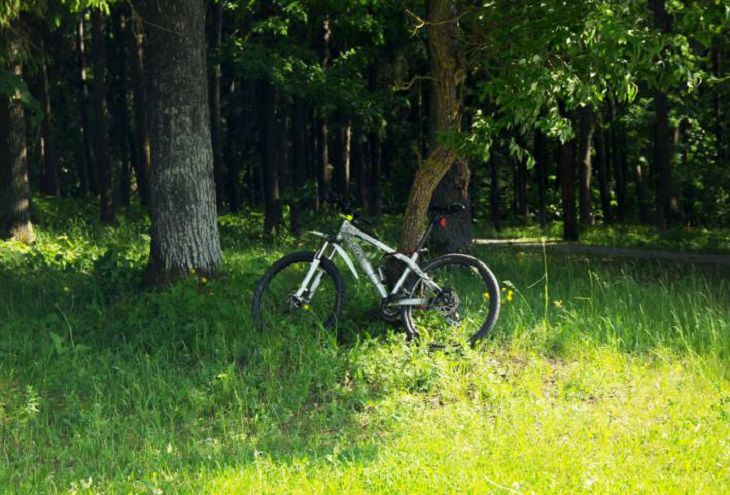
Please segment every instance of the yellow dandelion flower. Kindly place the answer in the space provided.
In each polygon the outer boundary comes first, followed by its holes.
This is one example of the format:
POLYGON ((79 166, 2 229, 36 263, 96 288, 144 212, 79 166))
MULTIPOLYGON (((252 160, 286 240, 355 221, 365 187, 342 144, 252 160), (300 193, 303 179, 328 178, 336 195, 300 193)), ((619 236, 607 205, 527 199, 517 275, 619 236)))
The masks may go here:
POLYGON ((200 277, 200 281, 202 284, 206 284, 207 282, 207 278, 203 276, 204 277, 200 277))
POLYGON ((485 301, 489 301, 490 300, 490 296, 489 292, 484 292, 483 294, 483 298, 485 301))
POLYGON ((507 302, 512 302, 513 298, 513 296, 514 292, 511 290, 509 290, 506 295, 506 298, 507 302))
POLYGON ((301 307, 306 311, 309 311, 310 310, 310 306, 309 304, 305 304, 301 307))

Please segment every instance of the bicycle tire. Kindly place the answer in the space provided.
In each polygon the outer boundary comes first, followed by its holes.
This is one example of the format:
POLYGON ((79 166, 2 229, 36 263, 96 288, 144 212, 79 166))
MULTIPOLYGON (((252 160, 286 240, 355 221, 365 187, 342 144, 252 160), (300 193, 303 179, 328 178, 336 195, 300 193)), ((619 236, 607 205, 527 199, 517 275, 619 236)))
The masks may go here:
MULTIPOLYGON (((430 262, 421 269, 426 273, 433 273, 438 269, 450 265, 469 268, 476 271, 485 285, 489 295, 489 303, 488 314, 475 333, 469 336, 469 344, 473 346, 493 329, 498 319, 501 306, 499 284, 495 276, 485 263, 472 256, 461 254, 446 254, 430 262)), ((414 311, 424 311, 410 306, 403 309, 403 318, 409 339, 417 338, 419 334, 418 324, 414 320, 414 311)), ((415 297, 416 292, 421 286, 421 278, 414 277, 407 289, 408 297, 415 297)))
MULTIPOLYGON (((286 268, 296 263, 312 263, 316 254, 312 252, 295 252, 282 257, 271 266, 256 285, 252 305, 252 315, 255 327, 262 329, 265 317, 274 315, 263 315, 261 307, 264 295, 275 277, 286 268)), ((322 326, 327 329, 333 328, 342 317, 345 290, 343 280, 339 270, 332 261, 326 258, 320 258, 320 266, 333 281, 335 293, 334 304, 325 321, 322 322, 322 326)))

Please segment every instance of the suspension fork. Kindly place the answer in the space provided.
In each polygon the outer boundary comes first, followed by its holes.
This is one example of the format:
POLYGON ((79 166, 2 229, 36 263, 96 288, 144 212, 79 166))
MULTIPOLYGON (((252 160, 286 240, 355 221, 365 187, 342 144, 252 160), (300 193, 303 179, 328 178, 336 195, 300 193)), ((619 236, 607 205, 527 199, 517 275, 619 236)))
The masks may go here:
MULTIPOLYGON (((305 292, 308 292, 308 299, 311 299, 320 284, 323 270, 319 268, 321 260, 330 244, 327 240, 320 249, 316 253, 308 271, 302 283, 294 295, 295 298, 301 299, 305 292), (311 287, 309 285, 311 281, 311 287)), ((332 251, 326 258, 331 259, 335 253, 334 247, 332 251)))

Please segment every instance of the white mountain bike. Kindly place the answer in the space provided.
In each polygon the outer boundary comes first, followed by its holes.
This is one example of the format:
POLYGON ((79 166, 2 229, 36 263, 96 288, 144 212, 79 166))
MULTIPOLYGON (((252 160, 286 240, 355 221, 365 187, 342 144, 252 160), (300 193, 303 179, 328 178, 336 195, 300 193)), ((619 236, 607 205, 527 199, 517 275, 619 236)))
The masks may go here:
POLYGON ((388 321, 403 321, 409 339, 417 338, 435 347, 466 344, 473 345, 494 327, 500 311, 500 295, 498 281, 485 263, 472 256, 461 254, 445 254, 421 266, 418 261, 425 250, 424 246, 434 227, 448 228, 447 215, 464 209, 464 205, 453 205, 446 207, 432 208, 434 215, 416 250, 410 253, 398 252, 359 228, 352 213, 342 214, 343 221, 337 235, 327 235, 317 232, 310 232, 326 240, 317 252, 297 252, 286 255, 273 264, 256 285, 253 302, 253 319, 258 327, 271 329, 288 324, 299 324, 310 319, 330 329, 341 322, 345 292, 342 276, 332 260, 338 255, 357 280, 359 276, 348 251, 352 253, 380 297, 379 316, 388 321), (403 263, 404 267, 396 281, 389 285, 382 268, 374 268, 362 249, 362 242, 403 263))

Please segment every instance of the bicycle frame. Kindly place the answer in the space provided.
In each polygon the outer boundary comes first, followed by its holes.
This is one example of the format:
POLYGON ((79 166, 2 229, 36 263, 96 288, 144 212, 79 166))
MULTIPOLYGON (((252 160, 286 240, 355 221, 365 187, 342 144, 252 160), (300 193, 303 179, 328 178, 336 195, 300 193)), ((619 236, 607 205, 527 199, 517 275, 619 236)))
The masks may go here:
POLYGON ((350 257, 340 244, 344 243, 354 255, 361 267, 383 300, 393 296, 393 300, 388 304, 392 306, 407 306, 428 305, 430 301, 425 298, 394 298, 402 288, 411 273, 419 277, 430 288, 436 291, 441 290, 416 263, 419 257, 419 250, 415 251, 409 256, 399 252, 359 229, 347 217, 343 222, 336 236, 332 238, 314 230, 308 233, 327 239, 323 245, 317 252, 313 261, 302 283, 293 297, 301 299, 306 292, 309 299, 315 292, 319 285, 323 271, 318 269, 322 256, 332 259, 336 255, 340 256, 353 274, 355 278, 359 280, 359 276, 350 257), (361 247, 354 239, 358 239, 393 257, 407 265, 389 293, 386 287, 370 262, 366 257, 361 247), (332 251, 326 254, 331 246, 332 251))

